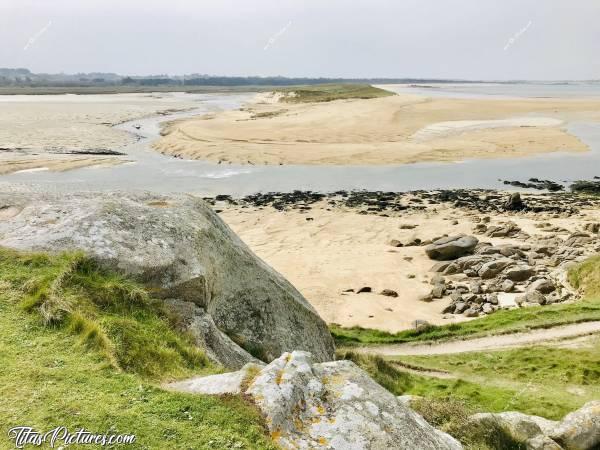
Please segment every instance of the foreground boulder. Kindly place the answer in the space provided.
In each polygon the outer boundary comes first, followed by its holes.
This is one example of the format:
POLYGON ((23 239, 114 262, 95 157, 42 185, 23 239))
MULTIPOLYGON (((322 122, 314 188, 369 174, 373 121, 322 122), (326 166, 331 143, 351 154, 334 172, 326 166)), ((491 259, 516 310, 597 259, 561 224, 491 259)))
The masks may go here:
MULTIPOLYGON (((0 245, 20 250, 59 252, 70 250, 82 250, 103 266, 130 276, 145 284, 159 297, 191 303, 207 313, 209 318, 185 318, 198 326, 211 320, 217 329, 208 331, 235 363, 221 362, 235 368, 248 361, 247 353, 264 361, 271 361, 286 351, 297 349, 311 351, 316 361, 333 360, 334 344, 326 325, 313 308, 289 282, 255 255, 202 200, 191 196, 181 195, 169 197, 151 194, 112 193, 59 195, 15 193, 0 193, 0 208, 12 211, 0 218, 0 245), (246 352, 237 352, 231 343, 241 346, 246 352)), ((207 335, 203 330, 199 335, 207 335)))
POLYGON ((443 450, 458 450, 463 447, 450 436, 430 426, 423 418, 370 378, 368 374, 350 361, 339 361, 314 364, 310 353, 296 351, 285 354, 257 372, 256 366, 248 365, 238 373, 213 376, 204 381, 198 379, 170 384, 167 388, 185 392, 202 393, 243 393, 255 403, 265 417, 272 438, 279 447, 286 449, 308 449, 319 448, 339 450, 398 449, 443 450))
POLYGON ((429 258, 442 261, 453 260, 472 253, 478 243, 478 239, 472 236, 460 235, 456 236, 446 237, 436 240, 425 248, 425 251, 429 258))
POLYGON ((600 446, 600 401, 590 401, 578 410, 567 415, 559 422, 551 421, 540 417, 526 415, 518 412, 486 413, 476 414, 470 418, 471 422, 500 432, 513 442, 526 445, 527 450, 597 450, 600 446))
POLYGON ((557 428, 556 427, 548 436, 567 450, 591 450, 600 448, 600 400, 587 402, 582 408, 565 416, 557 428))

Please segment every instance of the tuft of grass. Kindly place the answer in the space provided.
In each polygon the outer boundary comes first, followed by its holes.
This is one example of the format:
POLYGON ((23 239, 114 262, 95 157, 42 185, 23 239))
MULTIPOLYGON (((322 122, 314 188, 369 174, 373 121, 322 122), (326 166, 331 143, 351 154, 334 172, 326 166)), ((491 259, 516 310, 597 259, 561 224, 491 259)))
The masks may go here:
POLYGON ((569 281, 574 288, 582 290, 587 297, 592 298, 600 298, 600 255, 591 258, 576 266, 569 271, 568 277, 569 281))
POLYGON ((0 248, 0 354, 2 358, 0 377, 0 448, 14 448, 14 443, 8 439, 8 429, 27 424, 42 433, 63 425, 73 432, 81 428, 95 433, 136 434, 136 442, 128 447, 135 449, 253 449, 275 450, 259 412, 242 398, 204 396, 170 392, 160 389, 155 383, 175 376, 218 372, 220 368, 208 365, 203 353, 171 328, 160 307, 141 287, 117 275, 103 271, 81 255, 69 254, 58 255, 26 254, 0 248), (46 302, 53 305, 61 305, 63 295, 71 296, 62 314, 51 313, 52 321, 45 321, 41 308, 46 302))
POLYGON ((320 85, 300 86, 281 89, 276 92, 283 92, 284 96, 280 101, 291 103, 326 102, 348 99, 370 99, 386 97, 395 95, 394 93, 383 89, 377 88, 367 84, 322 84, 320 85))
POLYGON ((98 267, 92 260, 79 253, 66 253, 52 257, 47 255, 19 253, 5 249, 0 249, 0 279, 13 290, 20 292, 19 306, 25 311, 36 313, 42 324, 70 331, 78 336, 81 343, 100 352, 110 364, 117 368, 151 379, 185 376, 209 368, 210 364, 203 351, 195 346, 191 339, 176 332, 170 325, 168 318, 159 301, 152 299, 142 286, 120 275, 98 267))

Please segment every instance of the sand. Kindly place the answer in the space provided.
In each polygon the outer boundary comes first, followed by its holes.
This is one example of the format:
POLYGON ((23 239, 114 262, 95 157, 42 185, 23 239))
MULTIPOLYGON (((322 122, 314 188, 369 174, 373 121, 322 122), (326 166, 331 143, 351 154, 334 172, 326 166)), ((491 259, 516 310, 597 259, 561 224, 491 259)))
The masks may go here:
POLYGON ((65 154, 85 150, 117 150, 135 141, 136 137, 125 131, 112 127, 123 122, 167 111, 187 109, 197 105, 177 94, 119 94, 117 95, 52 95, 44 96, 32 95, 0 96, 0 175, 24 169, 45 168, 52 170, 66 170, 94 165, 113 165, 124 161, 109 162, 115 158, 94 155, 74 156, 65 154))
MULTIPOLYGON (((356 210, 345 210, 340 207, 330 208, 324 203, 318 204, 309 211, 290 210, 281 212, 269 207, 259 209, 254 207, 242 208, 222 203, 215 207, 223 210, 220 215, 257 255, 284 275, 308 300, 328 323, 336 323, 346 327, 359 326, 393 332, 413 328, 413 320, 425 320, 434 324, 446 324, 466 320, 463 316, 445 315, 440 312, 450 303, 448 299, 424 303, 418 298, 430 292, 431 267, 433 263, 420 246, 396 248, 387 245, 392 238, 405 242, 414 237, 426 240, 445 234, 472 233, 475 218, 479 214, 447 206, 437 206, 421 212, 403 212, 401 216, 359 215, 356 210), (358 294, 342 292, 348 289, 358 289, 365 286, 372 287, 373 293, 358 294), (378 295, 384 289, 394 289, 400 296, 395 298, 378 295), (401 229, 401 225, 418 225, 413 229, 401 229)), ((568 230, 559 235, 566 238, 568 231, 576 231, 583 221, 600 221, 600 211, 589 210, 569 218, 558 218, 547 215, 529 216, 501 214, 492 215, 492 224, 508 220, 515 222, 526 232, 534 236, 541 234, 535 223, 548 222, 568 230)), ((494 244, 521 243, 510 238, 482 238, 494 244)))
POLYGON ((390 97, 366 100, 345 100, 326 103, 304 104, 276 103, 276 97, 263 95, 256 97, 254 102, 238 111, 230 111, 172 123, 162 131, 164 135, 154 146, 163 153, 185 158, 247 164, 314 164, 349 165, 401 164, 429 161, 457 161, 469 158, 505 158, 559 151, 582 152, 588 150, 585 144, 564 129, 570 120, 600 120, 600 102, 596 100, 532 99, 470 99, 430 98, 419 95, 402 94, 390 97))

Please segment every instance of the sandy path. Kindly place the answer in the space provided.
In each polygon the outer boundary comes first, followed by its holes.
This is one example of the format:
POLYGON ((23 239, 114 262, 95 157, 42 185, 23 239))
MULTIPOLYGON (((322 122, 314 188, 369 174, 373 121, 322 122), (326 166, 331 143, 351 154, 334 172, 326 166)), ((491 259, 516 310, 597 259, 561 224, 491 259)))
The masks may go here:
POLYGON ((153 145, 161 152, 185 158, 246 164, 286 164, 369 165, 400 164, 429 161, 455 161, 471 158, 509 158, 554 151, 587 151, 587 146, 574 136, 565 131, 564 126, 571 120, 600 120, 600 104, 597 100, 531 99, 452 99, 403 94, 397 96, 366 100, 347 100, 313 104, 277 104, 259 100, 238 111, 228 111, 205 117, 176 122, 165 129, 163 138, 153 145))
POLYGON ((451 354, 476 351, 494 350, 535 345, 543 342, 581 336, 600 332, 600 321, 593 321, 574 324, 511 334, 490 336, 479 338, 429 344, 401 344, 366 347, 362 347, 352 350, 359 353, 374 354, 385 356, 420 355, 434 355, 451 354))

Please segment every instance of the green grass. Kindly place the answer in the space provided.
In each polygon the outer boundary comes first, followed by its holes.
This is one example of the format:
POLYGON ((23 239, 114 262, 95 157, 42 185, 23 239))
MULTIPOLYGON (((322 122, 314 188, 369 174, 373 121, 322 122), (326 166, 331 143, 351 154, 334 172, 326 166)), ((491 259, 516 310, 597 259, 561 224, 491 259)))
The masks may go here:
POLYGON ((195 347, 187 336, 178 334, 167 314, 141 287, 117 275, 101 270, 80 254, 69 254, 53 257, 41 254, 23 254, 0 249, 0 351, 2 358, 0 377, 0 448, 13 448, 6 434, 12 426, 27 425, 43 432, 63 425, 73 431, 83 426, 89 431, 136 434, 136 444, 128 447, 138 449, 209 449, 220 448, 273 449, 257 409, 241 398, 199 396, 166 392, 158 387, 159 382, 194 374, 216 373, 222 369, 209 363, 202 351, 195 347))
POLYGON ((396 94, 389 91, 371 86, 367 84, 323 84, 321 85, 301 86, 278 89, 277 92, 281 92, 285 94, 295 94, 285 96, 282 101, 290 103, 321 102, 327 102, 346 99, 370 99, 391 96, 396 94))
POLYGON ((460 338, 473 338, 493 334, 506 334, 581 322, 600 320, 600 297, 594 297, 574 303, 524 308, 509 310, 502 310, 486 317, 470 321, 440 326, 433 326, 418 330, 408 330, 397 333, 391 333, 383 331, 358 327, 344 328, 334 324, 330 325, 330 329, 338 347, 350 347, 358 345, 371 345, 401 343, 425 341, 441 341, 460 338))
POLYGON ((569 271, 569 281, 574 288, 580 289, 590 298, 600 298, 600 255, 591 258, 579 265, 569 271))

